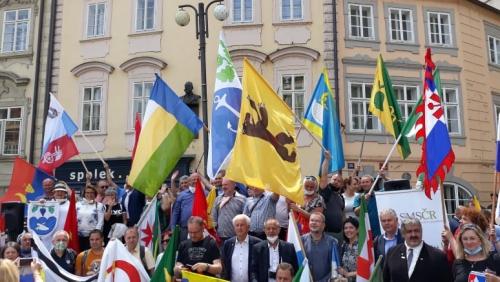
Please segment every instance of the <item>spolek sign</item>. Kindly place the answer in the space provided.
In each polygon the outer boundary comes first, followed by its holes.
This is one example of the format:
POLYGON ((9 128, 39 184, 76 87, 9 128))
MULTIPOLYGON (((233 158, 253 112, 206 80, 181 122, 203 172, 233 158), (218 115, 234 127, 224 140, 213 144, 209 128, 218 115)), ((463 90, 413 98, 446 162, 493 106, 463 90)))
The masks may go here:
MULTIPOLYGON (((85 170, 80 161, 65 162, 67 163, 56 169, 55 176, 58 180, 62 180, 68 183, 73 188, 84 186, 86 181, 85 170)), ((110 174, 116 184, 121 185, 125 183, 126 176, 129 174, 131 166, 131 161, 130 157, 125 159, 107 159, 106 161, 110 168, 110 174)), ((92 174, 92 182, 94 183, 98 180, 105 179, 106 175, 102 162, 99 160, 85 160, 85 164, 92 174)), ((189 166, 194 157, 192 156, 185 156, 180 159, 174 170, 179 170, 179 175, 189 174, 189 166)))

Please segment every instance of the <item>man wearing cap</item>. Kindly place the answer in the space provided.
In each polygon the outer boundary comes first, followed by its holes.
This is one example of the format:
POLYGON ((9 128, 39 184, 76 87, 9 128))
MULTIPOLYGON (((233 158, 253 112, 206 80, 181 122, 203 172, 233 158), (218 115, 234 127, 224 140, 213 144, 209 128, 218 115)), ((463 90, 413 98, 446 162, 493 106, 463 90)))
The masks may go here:
POLYGON ((58 201, 61 205, 62 204, 67 200, 68 192, 68 187, 66 183, 62 181, 60 181, 55 184, 53 191, 54 200, 58 201))

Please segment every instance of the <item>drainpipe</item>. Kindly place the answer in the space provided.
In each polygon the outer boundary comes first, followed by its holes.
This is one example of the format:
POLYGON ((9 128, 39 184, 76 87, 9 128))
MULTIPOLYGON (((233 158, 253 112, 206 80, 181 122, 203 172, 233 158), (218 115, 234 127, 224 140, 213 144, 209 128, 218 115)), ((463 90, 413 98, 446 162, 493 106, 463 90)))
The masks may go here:
MULTIPOLYGON (((57 9, 57 0, 52 0, 51 3, 50 21, 49 32, 48 53, 47 56, 46 79, 44 102, 43 124, 45 124, 46 119, 49 105, 50 101, 50 96, 49 94, 51 90, 52 86, 53 61, 54 46, 55 34, 55 29, 57 9)), ((41 146, 43 146, 44 130, 42 134, 41 146)))
POLYGON ((45 0, 40 0, 39 24, 37 36, 36 54, 35 61, 35 66, 34 89, 32 103, 32 115, 30 133, 31 139, 30 137, 29 149, 28 162, 33 163, 34 152, 35 136, 36 123, 37 117, 39 88, 40 70, 41 50, 42 46, 43 32, 44 21, 45 5, 45 0))
POLYGON ((336 102, 337 119, 340 121, 339 100, 339 79, 338 75, 339 75, 338 52, 338 41, 337 18, 337 13, 336 0, 332 0, 333 26, 333 53, 334 75, 335 78, 334 83, 334 90, 336 102))

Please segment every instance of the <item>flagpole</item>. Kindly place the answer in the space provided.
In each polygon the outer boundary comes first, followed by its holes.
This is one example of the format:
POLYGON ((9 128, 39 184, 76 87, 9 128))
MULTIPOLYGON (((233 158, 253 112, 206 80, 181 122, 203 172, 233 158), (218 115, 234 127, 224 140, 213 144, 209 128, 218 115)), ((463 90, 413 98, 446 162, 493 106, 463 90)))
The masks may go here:
MULTIPOLYGON (((398 144, 402 136, 402 134, 399 134, 398 138, 395 141, 391 149, 384 162, 382 166, 384 169, 398 144)), ((372 194, 374 188, 377 183, 377 182, 380 177, 380 173, 378 173, 368 193, 368 194, 372 194)))
POLYGON ((88 172, 89 174, 89 171, 83 160, 81 156, 81 154, 78 154, 80 160, 82 164, 82 165, 84 168, 87 174, 88 172))
MULTIPOLYGON (((153 202, 151 202, 146 209, 142 214, 141 218, 139 220, 136 224, 135 226, 138 227, 141 225, 144 220, 144 219, 148 213, 151 207, 153 202)), ((153 198, 157 200, 157 197, 158 193, 157 191, 153 198)))
POLYGON ((496 213, 496 207, 497 203, 496 202, 496 198, 498 186, 498 173, 495 169, 494 180, 494 187, 492 205, 492 209, 490 223, 490 227, 493 228, 495 223, 496 213))
POLYGON ((444 186, 442 180, 440 180, 440 185, 439 185, 441 196, 441 203, 443 212, 442 213, 442 218, 444 226, 446 227, 447 219, 447 212, 445 204, 444 190, 444 186))
POLYGON ((105 163, 105 162, 101 155, 98 152, 91 142, 90 142, 84 133, 80 130, 79 131, 79 132, 84 139, 88 144, 94 152, 99 158, 104 165, 105 163))
MULTIPOLYGON (((303 256, 304 254, 304 259, 307 259, 307 255, 305 251, 305 249, 302 240, 301 240, 298 228, 296 221, 296 220, 292 211, 290 211, 289 214, 289 216, 292 220, 292 222, 294 226, 295 232, 298 236, 298 242, 302 250, 304 250, 303 256)), ((310 272, 310 281, 314 281, 312 279, 312 275, 310 272)), ((300 269, 300 266, 299 267, 300 269)))
POLYGON ((368 116, 367 116, 365 120, 364 130, 362 142, 359 156, 357 166, 360 166, 363 153, 364 145, 366 137, 367 130, 368 116))
MULTIPOLYGON (((310 135, 315 142, 323 149, 321 150, 327 151, 327 149, 323 146, 322 142, 319 141, 314 135, 304 124, 298 117, 295 113, 296 112, 293 112, 295 119, 298 120, 301 126, 301 128, 303 127, 310 135)), ((297 136, 298 138, 298 133, 297 136)))

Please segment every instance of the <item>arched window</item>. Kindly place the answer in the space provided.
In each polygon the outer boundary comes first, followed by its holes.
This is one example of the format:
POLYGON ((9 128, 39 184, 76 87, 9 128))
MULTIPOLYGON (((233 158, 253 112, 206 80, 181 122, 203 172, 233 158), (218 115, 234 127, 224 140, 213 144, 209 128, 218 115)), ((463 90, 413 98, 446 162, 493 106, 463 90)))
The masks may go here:
POLYGON ((457 206, 461 205, 466 206, 472 198, 472 193, 468 189, 461 185, 456 183, 450 182, 444 182, 444 196, 447 213, 447 215, 453 215, 455 211, 457 206))

